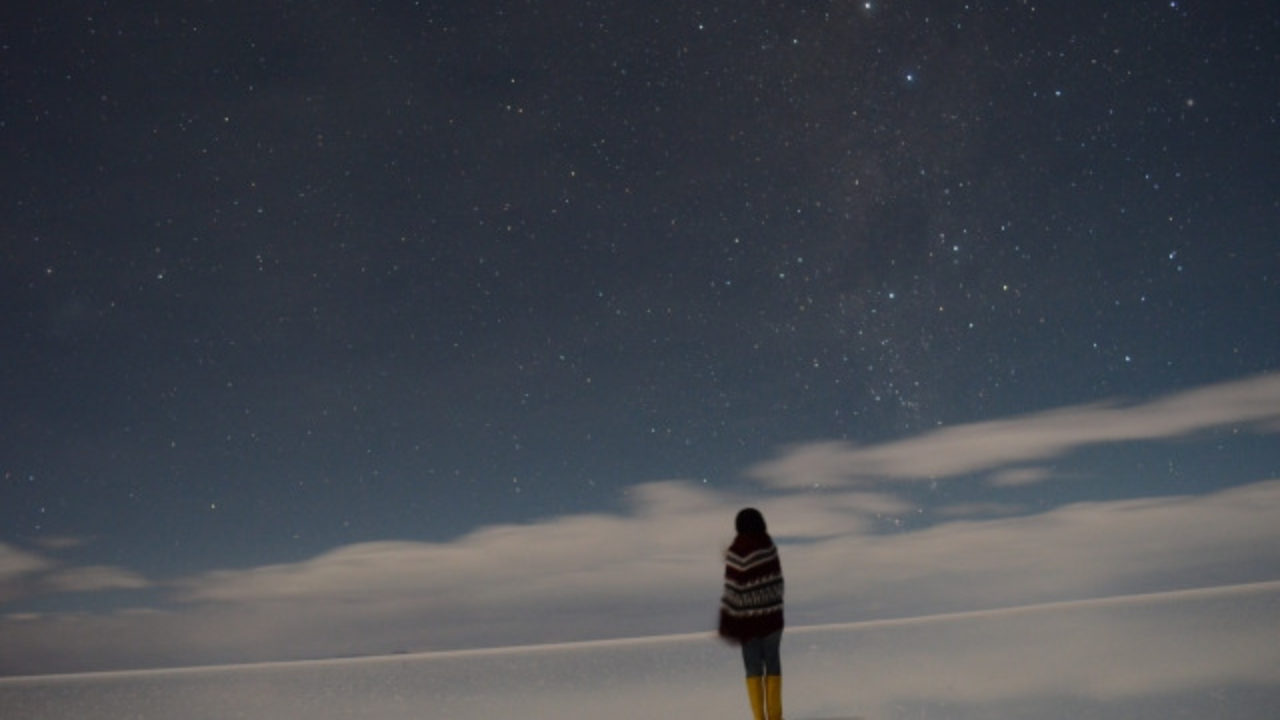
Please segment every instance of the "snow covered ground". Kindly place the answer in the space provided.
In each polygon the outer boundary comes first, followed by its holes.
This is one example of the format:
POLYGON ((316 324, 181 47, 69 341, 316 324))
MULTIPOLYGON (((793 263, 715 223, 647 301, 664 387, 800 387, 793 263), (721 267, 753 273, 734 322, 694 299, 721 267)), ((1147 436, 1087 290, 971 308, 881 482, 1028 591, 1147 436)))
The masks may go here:
MULTIPOLYGON (((845 625, 789 629, 784 639, 785 700, 789 719, 858 717, 874 720, 919 718, 1014 719, 1275 718, 1280 705, 1280 582, 845 625)), ((0 679, 0 716, 7 720, 168 719, 326 720, 331 718, 475 720, 565 718, 621 720, 748 717, 736 651, 705 634, 539 647, 204 668, 0 679)))

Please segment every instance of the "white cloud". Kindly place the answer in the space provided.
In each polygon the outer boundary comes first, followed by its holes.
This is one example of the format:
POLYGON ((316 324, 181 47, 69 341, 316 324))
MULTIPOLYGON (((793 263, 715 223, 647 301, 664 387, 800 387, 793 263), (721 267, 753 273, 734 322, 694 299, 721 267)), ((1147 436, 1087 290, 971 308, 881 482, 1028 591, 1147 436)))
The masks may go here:
MULTIPOLYGON (((101 565, 70 567, 42 555, 0 543, 0 602, 7 603, 24 596, 49 593, 68 593, 120 589, 137 589, 149 587, 150 583, 140 574, 124 568, 101 565)), ((60 543, 56 543, 55 547, 66 547, 60 543)))
POLYGON ((96 565, 92 566, 70 567, 47 574, 41 578, 40 587, 47 592, 89 592, 101 590, 138 589, 149 587, 150 583, 141 575, 129 570, 111 566, 96 565))
MULTIPOLYGON (((710 629, 719 589, 720 553, 741 498, 686 484, 667 482, 635 488, 635 503, 628 514, 570 516, 531 525, 488 528, 447 544, 392 542, 350 545, 299 563, 203 574, 180 582, 182 604, 165 613, 57 616, 0 625, 1 645, 14 649, 39 644, 51 663, 180 663, 313 657, 436 647, 496 646, 530 642, 710 629)), ((884 535, 871 532, 864 515, 893 506, 891 498, 863 493, 802 493, 760 503, 785 544, 783 554, 792 624, 845 619, 903 616, 1165 589, 1272 579, 1280 575, 1280 481, 1267 481, 1206 496, 1074 504, 1036 515, 943 523, 924 530, 884 535)))
POLYGON ((943 523, 924 530, 888 535, 852 534, 785 552, 791 603, 815 620, 846 608, 863 616, 914 614, 1139 592, 1148 590, 1269 580, 1280 576, 1280 481, 1266 481, 1205 496, 1167 497, 1070 505, 1039 514, 988 520, 943 523))
MULTIPOLYGON (((821 492, 802 488, 794 467, 787 466, 777 487, 753 494, 676 481, 648 483, 631 488, 624 513, 568 515, 530 524, 486 527, 448 543, 378 542, 341 547, 301 562, 197 574, 171 582, 170 602, 150 612, 31 617, 0 623, 0 671, 240 661, 479 646, 709 630, 715 621, 723 548, 731 538, 733 514, 746 503, 761 506, 782 546, 792 624, 925 614, 1159 590, 1265 581, 1280 578, 1280 480, 1262 481, 1203 496, 1170 496, 1065 505, 1035 514, 955 519, 965 512, 1011 509, 1007 506, 957 503, 936 509, 944 521, 923 529, 885 534, 878 517, 911 513, 917 508, 899 496, 839 483, 821 492)), ((1260 405, 1280 375, 1261 380, 1217 386, 1127 408, 1073 408, 1027 418, 955 428, 941 446, 971 437, 986 450, 966 455, 944 471, 1028 462, 1099 437, 1098 425, 1141 438, 1169 437, 1228 421, 1241 422, 1277 411, 1260 405), (1068 439, 1047 440, 1056 430, 1068 439)), ((60 577, 62 590, 139 586, 147 581, 125 570, 109 568, 58 569, 42 557, 0 544, 0 578, 60 577)), ((936 434, 863 450, 837 450, 840 478, 854 465, 907 476, 920 467, 912 458, 940 445, 936 434)))
POLYGON ((941 518, 957 518, 987 516, 1006 516, 1026 513, 1028 509, 1024 506, 1010 503, 990 502, 969 502, 941 506, 933 510, 941 518))
POLYGON ((375 595, 412 597, 414 604, 471 607, 568 598, 630 588, 638 578, 649 578, 646 570, 658 567, 678 581, 698 576, 708 563, 718 562, 720 544, 733 519, 724 517, 723 498, 711 492, 678 482, 658 482, 632 488, 632 512, 627 515, 572 515, 532 524, 485 527, 450 543, 371 542, 339 548, 304 562, 204 574, 182 581, 182 599, 189 602, 317 601, 344 602, 375 595))
POLYGON ((85 545, 89 541, 85 538, 74 536, 41 536, 33 540, 33 544, 43 549, 53 551, 78 547, 85 545))
POLYGON ((29 591, 24 589, 29 585, 30 577, 53 566, 52 562, 40 555, 19 549, 11 545, 0 542, 0 603, 7 602, 29 591))
POLYGON ((1015 487, 1035 484, 1048 479, 1052 476, 1052 472, 1049 468, 1039 467, 1015 467, 994 472, 988 480, 989 484, 995 487, 1015 487))
POLYGON ((52 562, 37 554, 22 550, 11 545, 0 542, 0 583, 25 575, 43 570, 52 566, 52 562))
POLYGON ((1280 417, 1280 373, 1272 373, 1243 380, 1212 385, 1134 405, 1112 403, 1075 406, 1013 418, 948 427, 900 441, 862 448, 840 441, 806 443, 789 448, 780 457, 754 466, 750 475, 779 488, 830 487, 884 479, 916 480, 948 477, 1049 460, 1085 446, 1128 441, 1170 439, 1225 426, 1247 426, 1261 432, 1273 431, 1280 417))

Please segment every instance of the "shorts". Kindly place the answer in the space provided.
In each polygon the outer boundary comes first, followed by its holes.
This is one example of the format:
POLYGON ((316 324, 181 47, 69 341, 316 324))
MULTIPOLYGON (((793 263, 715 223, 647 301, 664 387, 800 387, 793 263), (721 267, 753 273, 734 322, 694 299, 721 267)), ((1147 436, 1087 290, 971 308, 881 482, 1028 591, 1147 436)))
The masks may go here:
POLYGON ((744 641, 741 646, 743 659, 747 677, 756 677, 766 675, 781 675, 780 652, 780 642, 782 633, 780 630, 767 636, 752 638, 744 641))

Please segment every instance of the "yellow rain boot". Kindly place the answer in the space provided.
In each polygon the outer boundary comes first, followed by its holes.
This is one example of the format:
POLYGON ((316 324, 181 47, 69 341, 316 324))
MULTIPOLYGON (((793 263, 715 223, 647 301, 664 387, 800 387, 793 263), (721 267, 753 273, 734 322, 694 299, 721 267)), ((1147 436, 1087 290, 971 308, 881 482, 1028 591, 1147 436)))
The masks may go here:
POLYGON ((746 679, 747 690, 754 720, 765 720, 764 710, 765 704, 765 689, 762 676, 748 676, 746 679))
POLYGON ((779 675, 768 675, 765 680, 766 693, 767 713, 768 720, 782 720, 782 695, 781 691, 782 677, 779 675))

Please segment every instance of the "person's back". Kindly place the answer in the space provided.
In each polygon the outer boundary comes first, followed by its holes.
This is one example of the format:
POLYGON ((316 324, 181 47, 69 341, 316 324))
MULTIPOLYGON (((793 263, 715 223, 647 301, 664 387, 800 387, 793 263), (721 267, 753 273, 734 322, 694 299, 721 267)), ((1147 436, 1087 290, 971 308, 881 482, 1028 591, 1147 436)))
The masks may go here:
POLYGON ((743 508, 735 519, 736 538, 726 554, 723 591, 720 608, 719 635, 725 639, 741 646, 751 707, 756 720, 768 720, 781 720, 781 685, 780 640, 784 624, 783 607, 784 583, 777 549, 768 533, 763 516, 755 508, 743 508))

